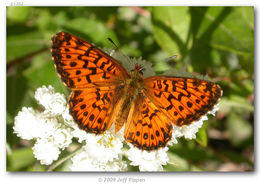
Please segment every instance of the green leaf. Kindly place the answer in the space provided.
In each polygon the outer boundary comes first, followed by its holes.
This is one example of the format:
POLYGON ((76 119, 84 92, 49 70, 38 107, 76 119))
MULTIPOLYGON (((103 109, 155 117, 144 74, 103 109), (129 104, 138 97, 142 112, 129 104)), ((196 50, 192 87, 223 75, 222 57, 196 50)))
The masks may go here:
POLYGON ((17 143, 18 145, 21 139, 14 134, 13 123, 12 124, 8 123, 6 127, 6 143, 10 145, 10 148, 17 145, 17 143))
POLYGON ((239 146, 240 145, 245 141, 249 139, 253 134, 253 129, 249 122, 239 115, 234 113, 231 113, 228 117, 227 121, 227 125, 230 136, 231 143, 235 146, 239 146))
POLYGON ((97 20, 95 20, 84 18, 78 18, 74 19, 69 22, 64 26, 66 30, 75 35, 92 43, 98 44, 102 43, 104 45, 110 46, 107 44, 110 44, 107 39, 108 38, 110 37, 112 39, 116 42, 117 42, 117 38, 113 31, 109 30, 104 23, 101 22, 97 20))
MULTIPOLYGON (((209 67, 209 63, 215 66, 220 66, 221 64, 217 61, 211 55, 213 51, 233 53, 242 57, 245 58, 247 64, 243 64, 248 68, 247 71, 252 71, 253 65, 254 37, 254 31, 252 26, 253 14, 253 7, 192 7, 191 9, 192 23, 192 27, 191 27, 193 39, 193 44, 192 49, 189 54, 189 56, 195 70, 195 71, 199 71, 204 70, 209 67)), ((222 52, 223 60, 222 58, 222 63, 225 63, 224 59, 225 57, 222 52)))
POLYGON ((171 152, 168 152, 168 155, 169 159, 168 163, 164 168, 165 171, 202 171, 202 169, 201 169, 193 164, 192 164, 189 162, 184 158, 183 157, 171 152))
POLYGON ((220 108, 221 112, 222 112, 227 114, 233 110, 231 109, 235 109, 241 112, 246 112, 244 111, 250 112, 254 112, 254 106, 249 103, 243 97, 236 95, 232 95, 230 99, 223 97, 220 102, 220 108))
POLYGON ((152 15, 153 33, 156 40, 159 45, 171 56, 176 55, 181 57, 185 55, 186 53, 188 43, 188 34, 189 30, 190 20, 189 8, 187 7, 154 7, 152 10, 152 15))
POLYGON ((30 9, 30 7, 28 6, 18 7, 20 6, 10 6, 12 7, 7 7, 7 17, 8 21, 17 22, 25 22, 27 19, 30 9))
MULTIPOLYGON (((15 75, 11 75, 7 76, 7 109, 8 117, 12 117, 13 118, 17 113, 19 109, 23 106, 25 106, 24 103, 24 97, 28 95, 27 94, 28 83, 26 79, 22 74, 18 73, 15 75)), ((11 124, 10 122, 9 124, 11 124)))
MULTIPOLYGON (((223 21, 215 32, 214 32, 211 43, 213 47, 217 48, 238 54, 238 55, 253 56, 254 48, 254 31, 253 22, 254 12, 253 7, 234 7, 233 10, 227 18, 223 21)), ((211 19, 211 11, 209 11, 207 15, 207 19, 211 19)))
POLYGON ((200 72, 205 70, 210 65, 211 67, 221 65, 217 62, 219 57, 215 59, 212 54, 216 55, 212 46, 210 42, 214 39, 213 34, 218 30, 220 25, 230 13, 232 9, 228 7, 190 7, 191 17, 191 30, 193 41, 193 46, 189 52, 189 56, 188 60, 192 63, 195 71, 200 72))
POLYGON ((196 136, 196 141, 201 145, 204 147, 206 147, 208 142, 207 131, 207 125, 205 122, 199 130, 196 136))
POLYGON ((60 28, 61 26, 65 24, 69 21, 67 16, 63 9, 58 8, 57 10, 61 10, 59 11, 53 11, 55 12, 54 16, 50 10, 54 10, 55 8, 51 7, 53 8, 43 9, 39 9, 38 14, 35 20, 35 25, 36 25, 46 41, 50 42, 52 36, 59 31, 61 31, 60 28))
POLYGON ((8 162, 7 171, 19 171, 19 170, 28 166, 32 164, 35 160, 34 155, 33 157, 33 152, 31 148, 20 148, 22 149, 13 150, 11 155, 8 156, 8 162))
POLYGON ((10 26, 8 27, 7 38, 7 62, 11 62, 10 61, 18 58, 23 57, 39 50, 45 47, 48 42, 45 41, 42 36, 41 33, 34 28, 29 28, 24 26, 14 25, 15 26, 10 26), (20 30, 18 31, 14 32, 16 31, 14 30, 20 30))
POLYGON ((180 156, 177 155, 173 153, 168 153, 169 160, 167 166, 164 167, 164 170, 169 171, 169 170, 174 171, 187 171, 189 167, 189 165, 187 161, 188 160, 186 160, 180 156))
POLYGON ((33 58, 31 62, 31 66, 24 71, 24 75, 26 78, 33 93, 34 95, 34 91, 38 88, 44 85, 47 86, 52 85, 55 89, 55 91, 67 94, 68 92, 67 88, 65 87, 60 79, 57 74, 52 60, 51 59, 49 52, 46 52, 33 58))
POLYGON ((254 41, 253 35, 254 35, 253 25, 253 20, 254 14, 253 7, 210 7, 206 8, 192 8, 193 11, 193 15, 204 15, 197 30, 195 34, 195 38, 201 42, 202 45, 205 42, 209 42, 213 47, 218 49, 227 51, 241 55, 253 55, 254 41))

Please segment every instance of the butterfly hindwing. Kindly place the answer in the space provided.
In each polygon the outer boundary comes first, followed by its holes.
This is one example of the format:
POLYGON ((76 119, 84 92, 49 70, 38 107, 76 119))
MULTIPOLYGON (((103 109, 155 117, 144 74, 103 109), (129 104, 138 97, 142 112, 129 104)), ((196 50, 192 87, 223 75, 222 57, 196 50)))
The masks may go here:
POLYGON ((115 86, 108 87, 97 87, 89 88, 82 90, 73 91, 70 97, 69 104, 70 109, 70 113, 80 128, 86 131, 91 133, 100 134, 111 127, 114 118, 117 113, 116 107, 120 101, 120 96, 119 96, 122 91, 115 86))
POLYGON ((127 142, 131 143, 140 149, 144 150, 148 150, 148 151, 157 149, 161 147, 165 147, 167 143, 171 138, 172 132, 172 127, 171 123, 163 113, 146 97, 140 92, 132 105, 130 109, 128 118, 125 127, 124 135, 127 142))

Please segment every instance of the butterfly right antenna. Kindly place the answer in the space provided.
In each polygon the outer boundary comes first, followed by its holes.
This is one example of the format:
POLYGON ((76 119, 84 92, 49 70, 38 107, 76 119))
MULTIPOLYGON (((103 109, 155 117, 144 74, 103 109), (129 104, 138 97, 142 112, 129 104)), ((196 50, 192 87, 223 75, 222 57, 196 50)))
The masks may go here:
POLYGON ((170 61, 177 58, 179 56, 176 55, 166 58, 166 61, 170 61))

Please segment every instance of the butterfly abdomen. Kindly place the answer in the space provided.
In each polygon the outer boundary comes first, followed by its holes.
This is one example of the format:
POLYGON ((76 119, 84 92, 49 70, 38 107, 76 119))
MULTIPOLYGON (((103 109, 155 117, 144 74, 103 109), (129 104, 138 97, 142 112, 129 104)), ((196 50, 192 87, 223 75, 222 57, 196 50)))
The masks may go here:
POLYGON ((138 81, 140 77, 139 77, 135 75, 130 78, 126 80, 124 89, 122 97, 123 103, 121 107, 120 111, 117 116, 115 122, 115 133, 116 133, 121 129, 125 122, 129 114, 130 107, 133 101, 135 100, 139 90, 140 85, 139 84, 140 81, 138 81))

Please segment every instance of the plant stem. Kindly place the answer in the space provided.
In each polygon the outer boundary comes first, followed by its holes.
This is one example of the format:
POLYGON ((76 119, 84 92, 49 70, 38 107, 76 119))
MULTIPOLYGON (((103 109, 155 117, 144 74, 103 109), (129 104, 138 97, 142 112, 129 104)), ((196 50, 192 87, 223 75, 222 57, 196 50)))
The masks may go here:
POLYGON ((48 167, 47 171, 52 171, 64 162, 72 157, 78 153, 83 151, 83 149, 81 145, 80 147, 79 147, 74 151, 67 156, 59 160, 54 163, 49 167, 48 167))

